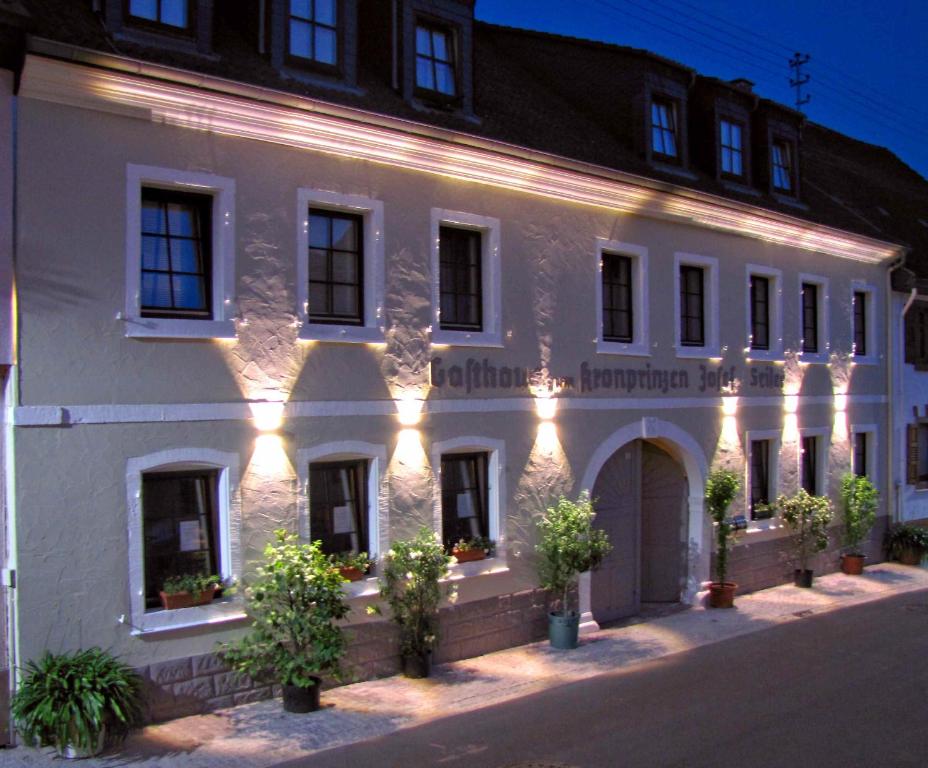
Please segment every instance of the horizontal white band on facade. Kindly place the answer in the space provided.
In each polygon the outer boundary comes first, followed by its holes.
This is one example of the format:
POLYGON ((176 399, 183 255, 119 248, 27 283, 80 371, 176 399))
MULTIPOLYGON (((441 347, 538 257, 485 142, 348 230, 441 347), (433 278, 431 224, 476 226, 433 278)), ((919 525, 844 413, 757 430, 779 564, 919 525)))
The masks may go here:
POLYGON ((690 224, 773 243, 867 263, 876 264, 905 254, 903 247, 702 192, 677 187, 606 168, 474 136, 265 89, 98 53, 71 48, 55 52, 52 43, 37 42, 71 62, 30 54, 25 65, 20 93, 24 97, 104 111, 217 134, 263 141, 523 192, 551 199, 590 205, 618 212, 690 224))
MULTIPOLYGON (((174 404, 151 405, 139 404, 55 406, 42 405, 15 407, 14 424, 19 427, 43 427, 91 424, 169 423, 220 421, 251 421, 253 417, 248 402, 236 403, 174 404)), ((700 408, 705 409, 720 409, 723 404, 723 397, 655 398, 582 398, 566 397, 556 399, 558 411, 572 410, 647 411, 700 408)), ((397 402, 390 400, 372 401, 296 401, 286 403, 284 411, 284 419, 364 416, 397 416, 397 402)), ((537 400, 531 396, 487 399, 453 399, 426 401, 423 406, 422 415, 463 414, 505 412, 535 412, 537 400)), ((755 397, 738 397, 738 410, 756 407, 782 407, 786 396, 759 396, 755 397)), ((845 407, 856 405, 883 405, 889 401, 884 395, 847 395, 845 407)), ((798 406, 834 406, 834 396, 799 396, 794 396, 798 406)))

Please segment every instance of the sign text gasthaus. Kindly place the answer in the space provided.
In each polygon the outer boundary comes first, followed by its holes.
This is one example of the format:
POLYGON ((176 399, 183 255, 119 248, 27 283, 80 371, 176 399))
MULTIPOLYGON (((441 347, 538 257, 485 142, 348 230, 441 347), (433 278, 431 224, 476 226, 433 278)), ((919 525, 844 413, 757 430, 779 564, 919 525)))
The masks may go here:
POLYGON ((665 394, 693 389, 699 392, 725 393, 738 390, 745 385, 755 389, 782 390, 784 383, 784 372, 771 366, 750 366, 744 373, 735 365, 708 366, 700 363, 698 370, 656 368, 649 363, 637 366, 595 367, 586 362, 581 363, 579 376, 551 376, 544 378, 541 368, 531 369, 519 366, 493 365, 486 359, 467 358, 464 363, 446 366, 442 358, 434 357, 430 365, 431 384, 435 387, 462 390, 469 394, 479 390, 532 390, 543 386, 552 391, 570 390, 580 393, 611 391, 629 394, 665 394))

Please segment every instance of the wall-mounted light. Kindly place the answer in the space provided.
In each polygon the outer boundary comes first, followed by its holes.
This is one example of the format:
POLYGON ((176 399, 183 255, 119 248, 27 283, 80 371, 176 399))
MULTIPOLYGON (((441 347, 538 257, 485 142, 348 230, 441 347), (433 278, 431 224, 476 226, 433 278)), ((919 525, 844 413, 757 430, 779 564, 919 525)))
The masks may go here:
POLYGON ((557 409, 557 399, 550 397, 535 397, 535 404, 536 412, 540 420, 546 421, 550 421, 554 419, 557 409))
POLYGON ((283 423, 284 402, 280 401, 256 401, 249 403, 252 414, 255 427, 259 432, 266 433, 273 433, 280 429, 283 423))
POLYGON ((397 417, 401 425, 405 427, 412 427, 417 425, 421 421, 424 404, 424 400, 412 394, 405 394, 396 400, 397 413, 397 417))

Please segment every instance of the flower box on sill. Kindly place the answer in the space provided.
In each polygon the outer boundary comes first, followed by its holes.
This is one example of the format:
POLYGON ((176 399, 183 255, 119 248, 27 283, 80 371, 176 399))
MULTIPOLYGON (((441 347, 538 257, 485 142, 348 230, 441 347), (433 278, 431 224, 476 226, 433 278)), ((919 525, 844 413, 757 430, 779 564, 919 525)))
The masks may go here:
POLYGON ((460 550, 456 547, 452 549, 452 554, 459 563, 477 561, 485 559, 487 555, 483 549, 474 549, 460 550))
POLYGON ((159 592, 163 608, 166 610, 172 610, 197 606, 206 605, 212 603, 218 588, 216 584, 207 589, 194 593, 183 591, 170 594, 163 591, 159 592))

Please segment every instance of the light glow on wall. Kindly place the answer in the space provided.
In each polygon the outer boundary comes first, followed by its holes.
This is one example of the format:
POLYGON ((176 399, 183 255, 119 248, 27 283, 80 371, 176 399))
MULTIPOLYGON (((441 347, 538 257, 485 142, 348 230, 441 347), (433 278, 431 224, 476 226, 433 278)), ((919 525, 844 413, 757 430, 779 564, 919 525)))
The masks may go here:
POLYGON ((413 427, 419 424, 422 418, 422 413, 425 401, 414 393, 403 393, 402 396, 395 401, 398 413, 398 419, 401 425, 405 427, 413 427))
POLYGON ((255 448, 245 474, 246 478, 257 480, 264 484, 267 492, 269 480, 288 481, 296 477, 295 472, 286 452, 283 439, 279 434, 269 433, 259 434, 255 441, 255 448))
POLYGON ((553 420, 556 414, 557 408, 557 400, 552 397, 536 397, 535 402, 536 411, 540 420, 549 422, 553 420))
POLYGON ((283 421, 284 403, 281 401, 264 401, 262 402, 253 402, 249 403, 252 414, 255 427, 259 432, 266 433, 270 433, 275 432, 281 428, 283 421))

